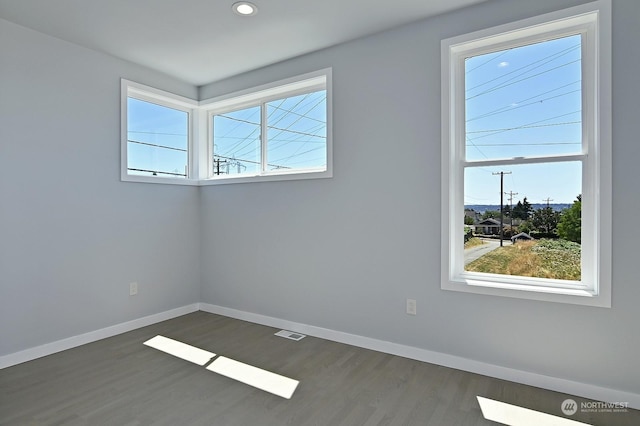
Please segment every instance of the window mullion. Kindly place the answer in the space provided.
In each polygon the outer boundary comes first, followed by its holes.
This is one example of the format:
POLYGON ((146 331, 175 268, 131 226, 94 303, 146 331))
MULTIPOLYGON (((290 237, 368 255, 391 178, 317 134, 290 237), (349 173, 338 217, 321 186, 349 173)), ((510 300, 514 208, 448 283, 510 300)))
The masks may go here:
POLYGON ((261 153, 261 174, 263 174, 268 170, 267 157, 267 137, 268 127, 267 118, 268 120, 267 113, 266 102, 262 102, 260 107, 261 109, 261 133, 260 137, 261 153))

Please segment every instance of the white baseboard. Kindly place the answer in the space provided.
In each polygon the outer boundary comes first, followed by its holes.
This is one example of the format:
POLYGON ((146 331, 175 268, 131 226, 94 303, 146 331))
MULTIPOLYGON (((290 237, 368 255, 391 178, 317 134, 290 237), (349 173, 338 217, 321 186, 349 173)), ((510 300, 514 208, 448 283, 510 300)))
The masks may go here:
POLYGON ((505 380, 599 401, 610 402, 627 402, 630 408, 640 409, 640 394, 632 393, 553 377, 499 366, 456 356, 366 337, 262 315, 204 303, 200 303, 200 310, 276 328, 280 328, 320 338, 430 363, 505 380))
POLYGON ((12 366, 79 346, 99 340, 110 337, 150 325, 190 313, 195 312, 199 310, 199 303, 189 305, 152 315, 151 315, 79 335, 49 343, 0 357, 0 369, 12 366))

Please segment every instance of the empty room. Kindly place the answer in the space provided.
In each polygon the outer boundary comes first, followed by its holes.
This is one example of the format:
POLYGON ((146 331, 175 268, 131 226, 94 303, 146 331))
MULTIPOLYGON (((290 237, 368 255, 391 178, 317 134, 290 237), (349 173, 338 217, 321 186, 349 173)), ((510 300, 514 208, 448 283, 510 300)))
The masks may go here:
POLYGON ((0 0, 0 425, 574 425, 640 425, 640 288, 635 267, 640 230, 635 216, 640 210, 637 126, 640 94, 640 2, 636 0, 429 0, 366 1, 252 0, 0 0))

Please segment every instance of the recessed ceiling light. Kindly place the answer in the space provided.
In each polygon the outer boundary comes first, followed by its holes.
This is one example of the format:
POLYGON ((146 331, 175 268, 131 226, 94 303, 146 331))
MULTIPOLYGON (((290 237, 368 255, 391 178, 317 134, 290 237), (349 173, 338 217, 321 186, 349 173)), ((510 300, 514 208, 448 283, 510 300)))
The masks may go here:
POLYGON ((237 2, 232 5, 232 8, 235 13, 242 16, 251 16, 257 14, 257 6, 249 2, 237 2))

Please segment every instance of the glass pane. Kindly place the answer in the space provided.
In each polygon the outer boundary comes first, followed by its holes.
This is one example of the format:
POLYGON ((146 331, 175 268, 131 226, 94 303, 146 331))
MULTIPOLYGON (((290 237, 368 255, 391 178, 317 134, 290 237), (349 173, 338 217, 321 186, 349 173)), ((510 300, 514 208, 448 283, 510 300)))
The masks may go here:
POLYGON ((261 169, 260 124, 260 106, 256 106, 237 111, 213 116, 213 176, 245 174, 259 174, 261 169))
POLYGON ((267 103, 268 127, 267 170, 309 169, 326 168, 326 90, 286 98, 267 103))
POLYGON ((174 177, 183 178, 187 177, 189 113, 129 97, 127 109, 127 132, 128 144, 127 151, 128 157, 127 161, 128 173, 134 175, 174 177))
POLYGON ((581 162, 562 162, 494 167, 470 167, 465 169, 464 184, 465 270, 470 271, 555 279, 580 280, 581 262, 581 203, 576 201, 581 198, 581 162), (501 229, 503 237, 502 246, 500 240, 501 229))
POLYGON ((467 58, 465 64, 466 150, 466 160, 496 159, 580 153, 582 136, 581 129, 581 35, 566 37, 467 58))

